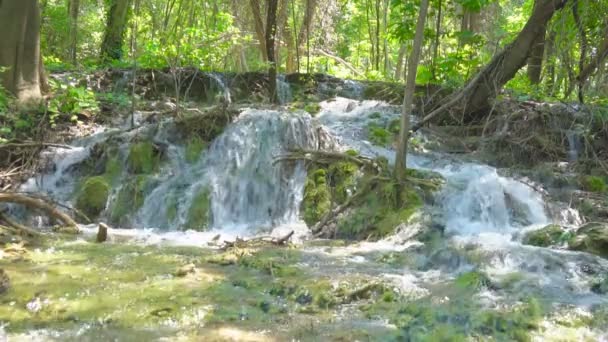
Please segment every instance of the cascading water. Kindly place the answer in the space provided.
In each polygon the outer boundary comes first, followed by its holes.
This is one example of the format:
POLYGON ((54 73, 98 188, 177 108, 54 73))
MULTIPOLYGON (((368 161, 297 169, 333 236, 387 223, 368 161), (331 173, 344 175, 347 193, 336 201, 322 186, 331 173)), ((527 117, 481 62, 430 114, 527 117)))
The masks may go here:
POLYGON ((232 101, 230 89, 231 88, 227 87, 222 74, 211 72, 204 74, 206 75, 212 80, 213 80, 219 89, 220 92, 222 93, 223 99, 226 104, 230 104, 232 101))
MULTIPOLYGON (((391 146, 378 146, 368 141, 368 129, 373 125, 389 128, 400 116, 399 108, 376 101, 360 101, 339 98, 322 103, 322 111, 313 120, 308 114, 271 110, 248 109, 218 136, 195 163, 187 162, 186 147, 174 141, 172 120, 127 132, 107 131, 76 142, 73 150, 58 150, 50 155, 55 167, 24 185, 24 190, 45 192, 64 202, 73 201, 81 165, 95 150, 96 145, 117 140, 120 163, 126 162, 129 146, 142 135, 162 147, 165 160, 159 170, 151 176, 142 204, 131 216, 131 226, 139 228, 161 228, 163 232, 146 241, 172 240, 178 243, 200 245, 219 233, 242 236, 256 234, 259 229, 301 225, 298 210, 302 198, 306 175, 305 164, 274 164, 275 158, 293 148, 314 149, 324 145, 327 133, 331 135, 340 150, 354 149, 369 157, 381 156, 392 162, 396 154, 391 146), (187 229, 190 211, 202 192, 209 201, 210 226, 214 229, 204 240, 191 232, 176 232, 178 228, 187 229), (171 216, 166 202, 174 199, 176 211, 171 216)), ((428 296, 437 301, 451 301, 447 295, 432 293, 439 286, 453 282, 460 274, 474 270, 487 274, 496 286, 466 299, 494 308, 514 306, 527 294, 545 300, 554 305, 573 305, 584 309, 608 302, 608 298, 590 291, 590 279, 608 271, 608 261, 589 254, 528 246, 520 244, 521 233, 549 223, 542 196, 525 184, 499 174, 497 168, 456 160, 446 154, 429 153, 408 155, 408 166, 438 172, 447 182, 428 210, 433 217, 433 225, 443 227, 441 247, 424 249, 419 242, 409 241, 404 243, 393 237, 378 242, 331 248, 308 246, 301 251, 305 255, 298 263, 310 274, 332 279, 347 273, 372 277, 390 283, 403 294, 415 298, 428 296), (405 264, 390 265, 377 261, 387 252, 394 252, 408 260, 405 264)), ((109 201, 114 199, 131 176, 124 169, 109 201)), ((132 235, 140 234, 145 229, 131 229, 132 235)), ((337 321, 344 315, 353 314, 344 309, 337 321)))
MULTIPOLYGON (((474 250, 485 257, 480 269, 492 276, 501 277, 507 274, 521 274, 522 280, 518 285, 521 293, 530 293, 557 303, 585 305, 608 300, 591 292, 589 287, 590 269, 600 272, 608 270, 608 263, 603 259, 590 255, 521 245, 518 240, 524 231, 536 229, 550 223, 542 196, 526 184, 499 175, 496 169, 484 165, 460 162, 445 155, 428 152, 423 155, 415 154, 408 156, 408 166, 437 172, 445 178, 446 183, 438 197, 438 207, 440 214, 436 220, 445 227, 445 233, 453 238, 447 243, 457 250, 474 250)), ((390 122, 399 118, 399 109, 376 101, 357 102, 352 100, 338 98, 324 103, 318 118, 346 148, 353 148, 368 156, 382 156, 394 161, 394 149, 376 146, 369 142, 366 135, 370 122, 387 127, 390 122)), ((421 287, 431 286, 427 283, 429 267, 438 269, 444 276, 432 279, 433 283, 473 268, 468 262, 457 261, 459 256, 440 257, 432 256, 421 270, 407 269, 404 276, 412 278, 412 273, 421 287)))
POLYGON ((281 74, 277 76, 277 93, 279 101, 280 104, 284 104, 290 102, 292 99, 292 95, 291 88, 290 84, 286 81, 286 79, 285 75, 281 74))

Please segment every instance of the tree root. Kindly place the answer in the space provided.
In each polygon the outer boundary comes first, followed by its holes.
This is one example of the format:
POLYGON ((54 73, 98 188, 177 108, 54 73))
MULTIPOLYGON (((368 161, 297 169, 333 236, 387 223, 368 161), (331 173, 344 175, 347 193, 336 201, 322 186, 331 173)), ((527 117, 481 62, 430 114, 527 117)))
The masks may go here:
MULTIPOLYGON (((68 215, 62 212, 48 202, 39 198, 37 198, 16 193, 0 193, 0 202, 13 203, 20 204, 30 209, 43 212, 48 216, 58 221, 62 222, 65 226, 78 229, 77 223, 68 215)), ((24 231, 28 230, 33 232, 34 230, 13 222, 11 225, 12 220, 8 219, 4 214, 2 217, 5 222, 16 229, 24 231)))
POLYGON ((315 150, 298 149, 290 151, 288 154, 282 156, 276 157, 272 164, 290 161, 306 161, 319 164, 328 165, 340 161, 345 161, 354 163, 360 167, 364 167, 377 173, 381 173, 383 170, 381 165, 371 158, 360 156, 355 156, 345 153, 329 151, 315 150))

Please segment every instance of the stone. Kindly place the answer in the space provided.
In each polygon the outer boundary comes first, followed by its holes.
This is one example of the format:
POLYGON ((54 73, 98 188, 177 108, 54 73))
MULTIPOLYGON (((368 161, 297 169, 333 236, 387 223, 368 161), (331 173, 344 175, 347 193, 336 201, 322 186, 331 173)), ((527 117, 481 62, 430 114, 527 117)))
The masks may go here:
POLYGON ((554 224, 550 224, 540 229, 532 231, 527 232, 524 236, 522 240, 523 244, 536 246, 541 247, 548 247, 559 243, 561 238, 566 232, 561 226, 554 224))
POLYGON ((107 225, 103 223, 99 223, 98 228, 98 230, 96 238, 96 242, 101 243, 106 241, 107 239, 108 231, 108 227, 107 225))
POLYGON ((608 224, 597 222, 590 222, 580 227, 572 238, 568 242, 570 250, 582 251, 597 255, 608 259, 608 224))

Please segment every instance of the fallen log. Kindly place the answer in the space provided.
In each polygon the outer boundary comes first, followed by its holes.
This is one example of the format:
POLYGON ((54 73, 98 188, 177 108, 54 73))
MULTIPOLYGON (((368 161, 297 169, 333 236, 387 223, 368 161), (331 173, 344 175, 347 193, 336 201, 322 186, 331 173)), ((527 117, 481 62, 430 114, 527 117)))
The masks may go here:
POLYGON ((28 196, 16 193, 0 193, 0 203, 12 203, 19 204, 31 209, 43 212, 50 217, 58 221, 62 222, 65 226, 75 228, 78 230, 78 224, 68 215, 59 210, 55 207, 42 199, 28 196))

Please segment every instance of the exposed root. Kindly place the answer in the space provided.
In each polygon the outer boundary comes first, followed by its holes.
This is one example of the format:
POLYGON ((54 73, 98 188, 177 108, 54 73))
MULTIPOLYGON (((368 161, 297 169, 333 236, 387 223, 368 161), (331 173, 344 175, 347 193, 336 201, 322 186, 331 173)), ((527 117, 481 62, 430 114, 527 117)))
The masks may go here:
POLYGON ((317 150, 309 150, 300 149, 291 151, 287 154, 274 159, 273 164, 290 161, 305 161, 323 165, 327 165, 332 164, 338 161, 345 161, 354 163, 360 167, 363 167, 376 173, 381 173, 384 171, 382 166, 374 160, 370 158, 351 154, 338 152, 317 150))

